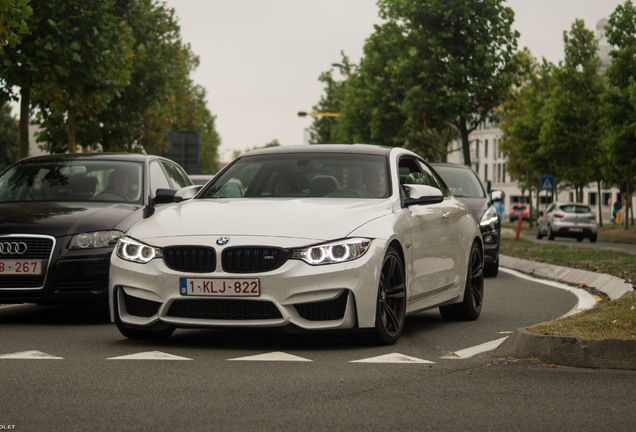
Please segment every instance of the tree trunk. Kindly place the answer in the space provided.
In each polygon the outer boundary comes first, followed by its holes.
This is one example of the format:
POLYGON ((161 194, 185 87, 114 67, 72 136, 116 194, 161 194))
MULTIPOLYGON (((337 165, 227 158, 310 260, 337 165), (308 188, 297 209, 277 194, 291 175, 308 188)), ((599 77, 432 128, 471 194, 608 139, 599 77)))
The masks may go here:
POLYGON ((29 129, 30 107, 30 82, 27 81, 22 87, 20 92, 21 96, 20 107, 19 134, 19 160, 29 156, 29 129))
POLYGON ((625 214, 624 221, 625 231, 629 230, 629 225, 630 219, 629 217, 630 213, 630 209, 632 212, 632 219, 633 217, 633 209, 631 209, 632 200, 631 197, 631 191, 630 184, 629 180, 626 181, 625 194, 625 214))
POLYGON ((470 152, 470 146, 469 135, 466 124, 466 120, 463 117, 459 119, 459 129, 461 137, 464 162, 464 165, 472 167, 470 152))
POLYGON ((68 153, 76 153, 76 142, 75 138, 76 132, 76 115, 74 107, 70 107, 68 111, 68 153))
POLYGON ((602 227, 603 225, 602 205, 601 190, 601 182, 597 180, 597 196, 598 194, 597 201, 598 205, 599 223, 599 227, 602 227))

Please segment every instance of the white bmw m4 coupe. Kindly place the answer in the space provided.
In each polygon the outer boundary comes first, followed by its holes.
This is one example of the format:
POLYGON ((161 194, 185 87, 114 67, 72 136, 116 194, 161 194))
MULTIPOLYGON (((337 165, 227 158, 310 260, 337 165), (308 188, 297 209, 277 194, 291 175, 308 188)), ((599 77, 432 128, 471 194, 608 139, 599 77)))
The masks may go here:
POLYGON ((155 209, 155 213, 133 226, 119 242, 112 255, 109 284, 111 318, 124 336, 134 339, 168 338, 176 328, 241 327, 278 327, 295 331, 359 330, 370 335, 378 344, 393 344, 400 338, 407 314, 439 307, 443 319, 474 320, 480 315, 483 299, 483 244, 479 228, 469 208, 454 197, 437 173, 419 156, 405 149, 356 144, 287 146, 250 151, 232 162, 200 190, 194 198, 155 209))

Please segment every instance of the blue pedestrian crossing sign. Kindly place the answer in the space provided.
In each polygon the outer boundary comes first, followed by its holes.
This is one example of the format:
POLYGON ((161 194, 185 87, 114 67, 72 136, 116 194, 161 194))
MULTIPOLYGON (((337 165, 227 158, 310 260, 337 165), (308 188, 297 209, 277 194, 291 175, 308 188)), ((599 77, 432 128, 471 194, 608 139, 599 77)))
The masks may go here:
POLYGON ((543 190, 553 190, 555 186, 555 180, 554 176, 541 176, 540 179, 540 189, 543 190))

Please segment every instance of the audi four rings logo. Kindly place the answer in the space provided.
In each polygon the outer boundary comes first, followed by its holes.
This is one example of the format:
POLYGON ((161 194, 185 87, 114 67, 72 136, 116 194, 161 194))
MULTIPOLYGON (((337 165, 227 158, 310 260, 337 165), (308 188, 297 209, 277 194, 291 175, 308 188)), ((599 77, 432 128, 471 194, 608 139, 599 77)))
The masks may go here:
POLYGON ((0 242, 0 254, 8 255, 9 254, 19 254, 17 255, 23 254, 27 251, 27 247, 26 243, 22 242, 0 242))

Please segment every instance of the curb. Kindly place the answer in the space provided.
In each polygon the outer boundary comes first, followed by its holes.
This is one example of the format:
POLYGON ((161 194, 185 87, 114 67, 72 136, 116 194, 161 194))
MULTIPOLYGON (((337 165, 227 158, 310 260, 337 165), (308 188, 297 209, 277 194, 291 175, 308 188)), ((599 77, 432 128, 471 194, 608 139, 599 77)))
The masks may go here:
POLYGON ((531 334, 520 328, 489 354, 497 358, 510 357, 521 359, 537 359, 543 362, 565 366, 569 366, 589 368, 616 369, 636 370, 636 341, 630 340, 606 339, 585 346, 578 338, 531 334))
MULTIPOLYGON (((491 356, 500 358, 509 357, 520 359, 537 359, 543 362, 567 366, 579 367, 636 370, 636 341, 632 340, 607 339, 585 345, 577 338, 571 337, 532 334, 523 329, 518 329, 494 350, 490 352, 491 356)), ((631 294, 635 289, 631 284, 613 276, 547 264, 501 255, 500 262, 502 266, 540 277, 544 278, 577 285, 583 284, 596 289, 608 295, 611 300, 615 300, 631 294)))
POLYGON ((612 300, 617 300, 630 294, 634 291, 634 287, 630 283, 611 275, 570 268, 501 255, 500 258, 500 265, 532 275, 575 285, 585 284, 586 286, 591 287, 604 293, 612 300))

